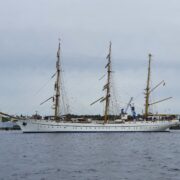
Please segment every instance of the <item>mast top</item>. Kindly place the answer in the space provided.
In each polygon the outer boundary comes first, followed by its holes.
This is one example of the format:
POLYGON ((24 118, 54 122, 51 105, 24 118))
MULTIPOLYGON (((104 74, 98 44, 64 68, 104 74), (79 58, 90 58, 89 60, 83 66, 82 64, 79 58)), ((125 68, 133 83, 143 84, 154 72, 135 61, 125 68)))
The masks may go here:
POLYGON ((59 42, 59 47, 61 43, 61 41, 60 37, 58 40, 59 42))
MULTIPOLYGON (((109 43, 109 51, 111 48, 112 42, 110 40, 109 43)), ((110 54, 110 51, 109 52, 110 54)))

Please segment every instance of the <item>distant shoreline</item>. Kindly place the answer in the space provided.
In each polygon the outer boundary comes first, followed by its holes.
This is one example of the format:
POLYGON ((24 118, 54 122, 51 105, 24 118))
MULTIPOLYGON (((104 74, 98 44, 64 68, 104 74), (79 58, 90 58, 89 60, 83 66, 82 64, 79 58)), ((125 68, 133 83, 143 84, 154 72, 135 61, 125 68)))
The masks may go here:
POLYGON ((0 131, 8 131, 17 130, 21 130, 19 126, 15 125, 17 126, 9 127, 0 127, 0 131))

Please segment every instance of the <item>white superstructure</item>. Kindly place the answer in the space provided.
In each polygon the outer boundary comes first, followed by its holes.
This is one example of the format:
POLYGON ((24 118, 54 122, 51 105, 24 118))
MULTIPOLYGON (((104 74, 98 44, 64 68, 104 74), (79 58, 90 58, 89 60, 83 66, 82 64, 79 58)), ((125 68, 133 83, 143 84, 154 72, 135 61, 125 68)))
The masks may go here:
POLYGON ((66 132, 113 132, 149 132, 166 131, 171 127, 175 126, 179 124, 179 120, 173 120, 167 121, 169 120, 155 121, 140 121, 132 122, 134 121, 122 123, 116 124, 118 123, 109 123, 105 124, 101 123, 97 123, 94 121, 90 123, 78 123, 62 122, 58 122, 50 120, 38 120, 31 119, 27 120, 21 120, 16 123, 21 127, 21 130, 25 133, 42 133, 57 132, 61 133, 66 132))

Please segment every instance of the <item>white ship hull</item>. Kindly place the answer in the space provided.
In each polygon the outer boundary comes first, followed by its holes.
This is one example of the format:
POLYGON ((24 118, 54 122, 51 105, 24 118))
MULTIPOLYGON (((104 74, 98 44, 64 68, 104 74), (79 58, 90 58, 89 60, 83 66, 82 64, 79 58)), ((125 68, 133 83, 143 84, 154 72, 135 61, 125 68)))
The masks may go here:
POLYGON ((21 120, 17 121, 17 123, 20 127, 23 132, 26 133, 53 133, 57 132, 61 133, 72 132, 119 132, 155 132, 166 131, 171 127, 176 126, 180 123, 179 122, 178 120, 164 121, 154 121, 156 122, 148 121, 144 121, 128 122, 116 124, 117 123, 110 123, 106 124, 98 123, 92 122, 94 123, 77 123, 61 122, 57 122, 49 120, 37 120, 31 119, 29 120, 21 120))

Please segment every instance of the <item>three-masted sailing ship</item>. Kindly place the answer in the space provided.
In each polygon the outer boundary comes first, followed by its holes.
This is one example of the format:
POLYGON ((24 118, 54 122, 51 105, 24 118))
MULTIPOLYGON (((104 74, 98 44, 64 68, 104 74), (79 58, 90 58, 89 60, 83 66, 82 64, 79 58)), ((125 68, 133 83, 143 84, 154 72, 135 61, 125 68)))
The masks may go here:
POLYGON ((102 97, 91 104, 92 105, 98 102, 105 102, 104 120, 89 120, 75 119, 65 120, 67 119, 60 116, 60 96, 62 95, 60 91, 61 90, 60 85, 60 79, 61 73, 60 68, 61 64, 60 57, 60 43, 59 43, 57 56, 56 69, 55 95, 52 97, 54 101, 54 115, 49 119, 22 119, 17 121, 17 123, 21 129, 25 133, 30 133, 57 132, 146 132, 165 131, 169 129, 170 127, 175 126, 179 124, 179 120, 174 117, 176 116, 171 116, 171 119, 166 117, 165 115, 163 120, 162 116, 157 119, 153 118, 152 113, 150 116, 149 109, 150 104, 149 101, 149 97, 152 90, 150 87, 150 77, 151 59, 151 55, 149 55, 148 77, 146 90, 145 95, 145 112, 143 116, 143 119, 139 120, 138 119, 134 120, 128 120, 122 117, 118 119, 112 120, 110 118, 109 113, 111 93, 110 89, 111 85, 111 75, 112 71, 111 62, 111 41, 109 47, 109 52, 107 56, 108 63, 105 67, 107 70, 107 82, 103 88, 105 92, 105 97, 102 97))

